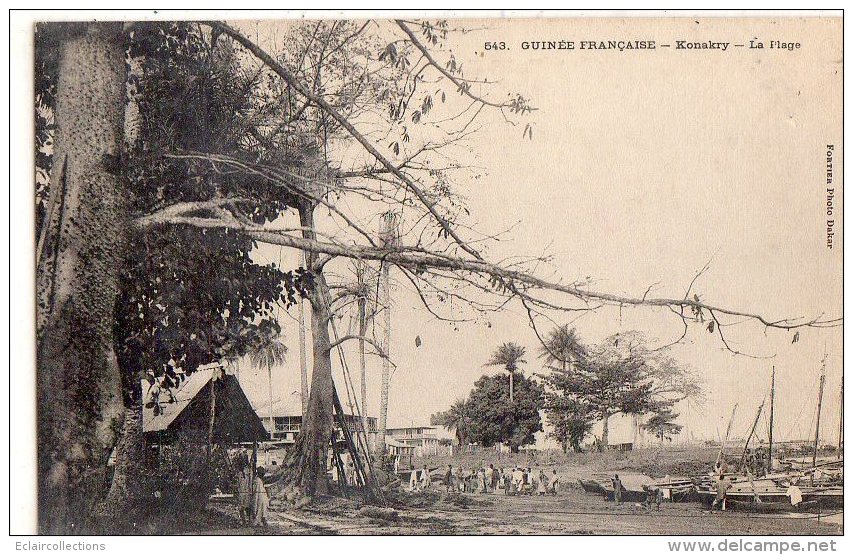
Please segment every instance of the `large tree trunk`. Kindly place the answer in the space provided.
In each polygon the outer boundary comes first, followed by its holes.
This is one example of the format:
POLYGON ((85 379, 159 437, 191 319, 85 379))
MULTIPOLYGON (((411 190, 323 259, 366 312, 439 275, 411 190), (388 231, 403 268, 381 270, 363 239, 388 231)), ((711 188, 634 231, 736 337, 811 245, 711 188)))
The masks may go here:
POLYGON ((289 484, 298 487, 301 493, 305 495, 324 494, 328 492, 328 483, 326 473, 327 455, 333 432, 333 392, 332 369, 330 351, 330 338, 328 328, 330 317, 327 301, 328 297, 328 289, 322 274, 315 275, 314 290, 310 296, 312 315, 312 330, 314 361, 307 411, 302 423, 299 435, 288 463, 290 471, 289 484))
POLYGON ((142 387, 140 381, 140 373, 136 368, 136 360, 120 359, 123 386, 122 389, 124 401, 124 421, 121 431, 121 435, 116 446, 112 481, 104 503, 99 512, 105 531, 121 532, 128 530, 137 519, 144 516, 139 514, 139 510, 145 510, 141 485, 141 476, 143 471, 144 453, 142 387))
POLYGON ((121 39, 121 23, 90 23, 56 26, 61 35, 56 111, 56 132, 50 206, 45 233, 38 252, 37 285, 37 372, 38 520, 41 533, 80 533, 90 530, 94 505, 102 499, 107 457, 114 444, 122 409, 119 372, 113 349, 113 311, 118 288, 117 281, 125 247, 124 232, 127 227, 126 193, 117 174, 123 123, 125 88, 124 50, 121 39))
MULTIPOLYGON (((287 463, 288 470, 286 484, 298 488, 303 495, 327 494, 329 487, 326 471, 327 455, 333 432, 333 387, 329 327, 331 317, 329 305, 329 290, 321 269, 316 266, 316 253, 306 253, 306 266, 313 272, 314 282, 310 296, 313 348, 313 368, 307 410, 303 419, 299 435, 287 463)), ((299 207, 301 224, 305 230, 304 234, 313 238, 313 205, 305 202, 299 207)))

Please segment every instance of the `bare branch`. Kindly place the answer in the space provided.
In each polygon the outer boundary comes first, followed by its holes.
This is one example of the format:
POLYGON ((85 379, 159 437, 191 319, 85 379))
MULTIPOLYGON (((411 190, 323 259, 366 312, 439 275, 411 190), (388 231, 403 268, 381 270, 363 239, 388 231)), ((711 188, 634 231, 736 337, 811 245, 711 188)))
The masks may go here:
MULTIPOLYGON (((771 320, 759 314, 717 306, 699 300, 686 298, 637 298, 613 294, 545 280, 520 270, 504 268, 481 259, 462 258, 404 246, 390 248, 358 245, 344 245, 318 241, 312 238, 298 237, 270 230, 262 226, 254 226, 208 218, 177 217, 160 220, 156 223, 185 224, 208 228, 231 228, 243 232, 258 241, 299 249, 307 252, 365 260, 382 261, 409 269, 416 273, 425 268, 450 270, 456 272, 467 272, 490 277, 496 285, 509 289, 521 284, 538 289, 564 293, 572 297, 586 302, 593 301, 603 304, 617 306, 623 305, 680 309, 688 308, 698 311, 708 311, 716 319, 718 314, 748 318, 758 322, 769 328, 790 330, 807 327, 831 327, 840 325, 842 318, 828 319, 815 318, 807 320, 802 318, 771 320)), ((136 222, 143 227, 154 222, 136 222)))
POLYGON ((324 110, 334 119, 379 162, 382 166, 406 185, 429 211, 445 232, 449 236, 465 251, 476 258, 481 258, 479 252, 469 246, 456 232, 445 218, 438 213, 433 202, 419 186, 376 149, 372 142, 356 129, 351 123, 323 98, 310 90, 288 69, 274 59, 266 52, 245 36, 224 23, 212 21, 204 24, 220 29, 224 33, 231 37, 263 62, 282 78, 295 90, 324 110))

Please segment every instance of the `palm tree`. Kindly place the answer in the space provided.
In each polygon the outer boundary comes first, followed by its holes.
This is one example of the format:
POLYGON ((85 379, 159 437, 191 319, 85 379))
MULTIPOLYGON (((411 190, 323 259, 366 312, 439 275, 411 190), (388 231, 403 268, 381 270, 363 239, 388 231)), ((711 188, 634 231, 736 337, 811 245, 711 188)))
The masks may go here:
POLYGON ((468 405, 464 399, 457 399, 447 411, 436 414, 433 418, 431 424, 444 426, 443 427, 448 430, 454 429, 455 434, 460 447, 464 449, 467 444, 467 440, 470 423, 470 419, 468 405))
POLYGON ((254 346, 249 356, 253 366, 260 369, 266 368, 268 372, 269 386, 269 403, 270 435, 275 429, 273 415, 272 386, 272 367, 275 365, 280 365, 284 363, 286 354, 288 350, 286 346, 279 340, 280 333, 264 333, 258 340, 254 346))
POLYGON ((570 366, 582 358, 587 355, 587 348, 581 343, 575 328, 570 328, 567 323, 555 328, 549 332, 543 343, 539 349, 539 358, 545 359, 545 365, 553 369, 555 364, 559 364, 560 368, 563 373, 567 372, 570 366))
POLYGON ((510 403, 514 403, 514 373, 518 369, 518 365, 526 362, 523 358, 526 352, 525 348, 513 342, 507 342, 500 345, 495 351, 485 366, 503 366, 508 373, 510 380, 510 386, 509 393, 510 403))

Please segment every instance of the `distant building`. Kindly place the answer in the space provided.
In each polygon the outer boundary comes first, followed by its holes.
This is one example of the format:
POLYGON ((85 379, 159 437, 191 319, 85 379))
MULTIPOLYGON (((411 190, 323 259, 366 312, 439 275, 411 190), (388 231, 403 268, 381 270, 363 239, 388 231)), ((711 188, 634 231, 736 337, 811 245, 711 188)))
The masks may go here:
MULTIPOLYGON (((257 409, 257 414, 272 440, 287 445, 295 443, 296 437, 301 429, 302 422, 301 405, 285 399, 273 402, 272 411, 268 409, 268 404, 257 409)), ((377 417, 367 416, 367 437, 369 449, 374 449, 377 437, 377 417)), ((349 414, 344 414, 344 421, 353 437, 362 430, 361 416, 349 414)), ((343 432, 336 421, 334 429, 335 438, 338 442, 344 440, 343 432)))
POLYGON ((452 449, 450 445, 442 445, 441 439, 436 432, 438 427, 432 426, 412 426, 408 427, 387 428, 387 436, 399 443, 415 448, 414 451, 415 456, 437 455, 450 454, 452 449))

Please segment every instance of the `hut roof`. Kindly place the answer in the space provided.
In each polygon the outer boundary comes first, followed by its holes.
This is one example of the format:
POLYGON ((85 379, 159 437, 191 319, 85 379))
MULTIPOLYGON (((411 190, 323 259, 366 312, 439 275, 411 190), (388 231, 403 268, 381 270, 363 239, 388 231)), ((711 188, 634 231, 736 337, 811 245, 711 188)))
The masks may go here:
POLYGON ((209 424, 211 404, 214 410, 214 440, 218 442, 248 442, 267 439, 268 435, 260 419, 252 407, 235 376, 225 372, 223 365, 215 363, 200 367, 179 384, 177 388, 162 388, 159 380, 152 385, 143 380, 143 428, 146 433, 169 431, 178 432, 183 428, 205 429, 209 424), (211 391, 215 392, 215 399, 211 400, 211 391))

